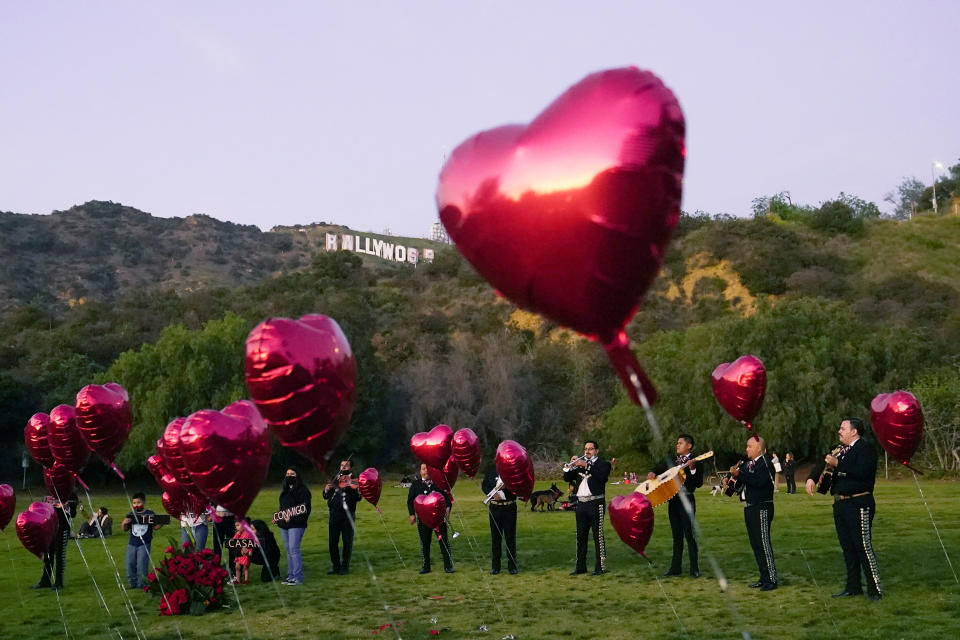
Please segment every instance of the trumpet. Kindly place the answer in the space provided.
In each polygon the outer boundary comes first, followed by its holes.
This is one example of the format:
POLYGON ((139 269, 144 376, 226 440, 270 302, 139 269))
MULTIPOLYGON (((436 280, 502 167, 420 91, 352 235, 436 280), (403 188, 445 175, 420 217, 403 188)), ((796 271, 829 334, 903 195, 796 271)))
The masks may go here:
MULTIPOLYGON (((488 493, 486 497, 482 502, 485 505, 489 503, 500 490, 504 487, 504 482, 498 475, 495 487, 488 493)), ((456 535, 454 537, 459 534, 455 532, 456 535)))
POLYGON ((587 459, 587 455, 583 455, 570 462, 564 464, 562 469, 564 473, 568 472, 573 468, 573 464, 578 461, 587 459))

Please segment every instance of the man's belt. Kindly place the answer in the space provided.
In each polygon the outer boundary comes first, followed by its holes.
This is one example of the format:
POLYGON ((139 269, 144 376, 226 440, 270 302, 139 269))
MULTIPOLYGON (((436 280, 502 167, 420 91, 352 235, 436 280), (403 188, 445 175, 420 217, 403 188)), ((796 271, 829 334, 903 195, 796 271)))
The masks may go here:
POLYGON ((516 498, 511 500, 491 500, 490 504, 497 506, 505 506, 512 505, 516 503, 516 498))
POLYGON ((578 496, 578 501, 582 503, 587 502, 598 500, 604 500, 606 495, 602 494, 601 495, 591 496, 578 496))
POLYGON ((870 495, 871 491, 862 492, 850 495, 835 495, 835 502, 863 496, 870 495))
POLYGON ((760 506, 766 504, 772 504, 774 500, 765 500, 755 503, 744 503, 745 508, 760 506))

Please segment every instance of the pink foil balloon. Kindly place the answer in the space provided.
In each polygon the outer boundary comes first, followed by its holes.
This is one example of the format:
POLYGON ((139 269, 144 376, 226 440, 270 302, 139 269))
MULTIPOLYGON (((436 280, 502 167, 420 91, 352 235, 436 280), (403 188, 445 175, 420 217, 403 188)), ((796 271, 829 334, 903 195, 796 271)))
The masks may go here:
POLYGON ((479 470, 481 459, 481 450, 479 440, 475 432, 468 428, 463 428, 454 433, 451 443, 452 456, 461 470, 469 477, 473 478, 479 470))
POLYGON ((104 385, 87 385, 78 392, 75 403, 77 425, 90 449, 95 452, 123 479, 122 474, 114 461, 118 452, 122 449, 128 439, 132 423, 132 413, 127 392, 122 386, 116 383, 108 383, 104 385))
POLYGON ((455 149, 441 171, 436 197, 440 219, 459 250, 499 293, 523 308, 532 310, 602 343, 634 403, 641 404, 636 388, 639 384, 651 403, 657 394, 631 351, 624 329, 636 312, 645 293, 659 272, 672 231, 679 217, 684 161, 684 117, 675 96, 654 74, 630 67, 593 73, 571 87, 527 125, 508 125, 475 134, 455 149))
POLYGON ((713 392, 719 404, 731 417, 744 423, 747 428, 751 429, 751 423, 762 406, 765 395, 766 381, 765 367, 760 359, 751 355, 744 355, 731 363, 723 363, 717 366, 712 375, 712 384, 713 392))
POLYGON ((654 526, 654 510, 646 496, 638 492, 634 492, 629 494, 616 496, 612 499, 609 506, 609 513, 612 525, 623 542, 639 553, 645 558, 645 549, 651 537, 654 526))
POLYGON ((160 441, 162 445, 158 447, 158 451, 163 460, 165 467, 179 482, 185 489, 199 493, 199 489, 194 482, 185 466, 180 450, 180 433, 187 418, 179 417, 171 421, 163 431, 160 441))
POLYGON ((0 531, 4 530, 11 520, 16 508, 16 495, 14 489, 8 484, 0 484, 0 531))
POLYGON ((86 466, 89 460, 91 452, 76 424, 75 410, 73 406, 67 405, 59 405, 50 411, 50 424, 48 428, 48 440, 51 451, 55 460, 75 474, 79 474, 86 466))
POLYGON ((76 479, 75 475, 58 462, 55 462, 53 466, 43 470, 43 475, 44 483, 50 495, 62 501, 74 493, 75 489, 76 479))
POLYGON ((242 519, 258 493, 267 475, 271 451, 268 427, 252 402, 242 399, 219 411, 205 409, 190 415, 181 429, 179 450, 185 465, 195 483, 210 502, 224 506, 242 519))
POLYGON ((375 468, 368 468, 359 474, 358 479, 358 489, 362 497, 376 507, 380 497, 382 489, 382 482, 378 472, 375 468))
POLYGON ((441 489, 445 491, 451 491, 456 482, 459 472, 457 465, 452 455, 441 469, 434 467, 428 465, 428 473, 432 481, 441 489))
POLYGON ((444 424, 438 424, 428 432, 418 432, 411 437, 410 446, 411 450, 418 459, 429 466, 441 469, 445 466, 451 454, 451 445, 453 433, 452 429, 444 424))
POLYGON ((495 457, 495 466, 498 474, 505 486, 523 500, 528 500, 533 490, 535 480, 532 462, 526 449, 517 442, 510 440, 505 440, 498 446, 495 457))
POLYGON ((55 461, 49 446, 48 436, 50 420, 50 416, 45 413, 36 413, 29 419, 24 431, 24 439, 26 448, 34 459, 43 467, 51 467, 55 461))
POLYGON ((924 424, 924 418, 920 404, 911 393, 904 391, 896 391, 892 393, 879 394, 872 400, 870 408, 871 416, 871 426, 878 441, 887 452, 891 456, 908 467, 910 459, 921 443, 924 424))
POLYGON ((283 318, 271 318, 253 328, 246 341, 245 378, 250 396, 282 445, 298 451, 310 457, 321 469, 349 424, 355 404, 357 365, 346 337, 337 323, 326 315, 304 315, 298 320, 283 318))
POLYGON ((178 518, 185 512, 196 514, 204 512, 209 502, 193 485, 191 490, 167 469, 161 455, 152 455, 147 460, 147 466, 162 490, 164 499, 163 504, 165 511, 170 515, 178 518))
POLYGON ((49 550, 56 534, 58 519, 53 506, 45 502, 34 502, 29 505, 28 509, 17 516, 16 523, 16 531, 18 537, 25 548, 38 557, 49 550))
POLYGON ((440 492, 434 491, 428 494, 419 494, 414 500, 414 509, 417 516, 424 525, 432 529, 437 529, 443 522, 446 516, 446 503, 443 496, 440 492))

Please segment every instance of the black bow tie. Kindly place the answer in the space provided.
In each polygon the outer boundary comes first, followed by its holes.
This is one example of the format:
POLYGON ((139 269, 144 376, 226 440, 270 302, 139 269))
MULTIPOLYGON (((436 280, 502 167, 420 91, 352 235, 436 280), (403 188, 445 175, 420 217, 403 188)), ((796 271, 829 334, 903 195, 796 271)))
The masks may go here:
POLYGON ((685 464, 688 461, 688 457, 683 455, 678 455, 676 459, 676 464, 679 465, 685 464))

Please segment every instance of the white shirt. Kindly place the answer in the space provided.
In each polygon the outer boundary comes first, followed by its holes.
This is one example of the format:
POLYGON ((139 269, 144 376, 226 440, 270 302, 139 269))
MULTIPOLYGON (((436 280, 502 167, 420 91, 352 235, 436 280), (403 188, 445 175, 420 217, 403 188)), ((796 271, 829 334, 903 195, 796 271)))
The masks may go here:
POLYGON ((205 513, 197 515, 183 514, 180 519, 182 529, 183 528, 192 528, 206 523, 207 517, 205 513))
MULTIPOLYGON (((588 497, 593 495, 590 490, 587 480, 590 476, 590 474, 585 474, 578 488, 576 496, 581 497, 588 497)), ((592 463, 596 462, 597 458, 596 456, 585 461, 592 464, 592 463)))

